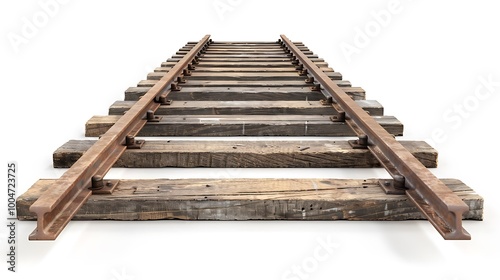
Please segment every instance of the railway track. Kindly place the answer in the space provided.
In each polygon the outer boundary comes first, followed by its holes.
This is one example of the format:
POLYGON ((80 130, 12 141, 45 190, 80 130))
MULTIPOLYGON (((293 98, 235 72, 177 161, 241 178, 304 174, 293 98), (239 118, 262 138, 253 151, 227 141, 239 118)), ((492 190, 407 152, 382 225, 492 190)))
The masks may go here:
POLYGON ((18 199, 18 218, 24 220, 37 219, 37 227, 29 238, 33 240, 54 240, 71 219, 106 219, 129 220, 168 219, 240 220, 258 219, 329 220, 384 220, 427 219, 445 239, 470 239, 470 235, 462 226, 462 219, 482 220, 483 199, 458 179, 437 179, 427 168, 437 167, 437 152, 423 141, 399 141, 394 138, 403 134, 403 125, 394 117, 385 115, 381 104, 373 100, 366 100, 364 89, 353 86, 302 43, 293 42, 283 35, 277 42, 213 42, 208 35, 197 42, 189 42, 136 86, 126 90, 124 99, 111 105, 108 116, 93 116, 86 124, 86 137, 99 137, 88 140, 71 140, 54 152, 54 168, 69 168, 58 180, 40 180, 18 199), (103 177, 113 167, 222 167, 241 168, 384 167, 393 179, 342 180, 338 179, 300 180, 282 179, 258 179, 110 180, 103 177), (190 136, 193 140, 148 140, 147 136, 190 136), (198 140, 196 136, 211 136, 228 137, 223 140, 198 140), (232 136, 248 136, 235 140, 232 136), (288 136, 309 136, 299 139, 288 136))

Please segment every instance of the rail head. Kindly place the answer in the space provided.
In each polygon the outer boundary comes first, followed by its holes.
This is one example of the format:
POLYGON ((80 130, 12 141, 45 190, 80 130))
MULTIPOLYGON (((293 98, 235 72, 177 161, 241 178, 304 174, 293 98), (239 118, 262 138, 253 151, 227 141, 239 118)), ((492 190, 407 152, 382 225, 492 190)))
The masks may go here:
POLYGON ((52 187, 42 194, 40 198, 31 205, 30 210, 37 215, 37 227, 30 236, 29 240, 55 240, 70 220, 88 199, 92 193, 90 187, 94 176, 104 176, 126 149, 126 137, 134 137, 146 123, 148 111, 156 111, 159 107, 159 103, 154 101, 162 94, 163 98, 170 92, 169 86, 189 67, 192 62, 196 60, 209 43, 210 35, 206 35, 178 62, 136 103, 70 168, 62 175, 52 187))
POLYGON ((404 177, 407 196, 428 219, 431 223, 445 239, 454 240, 468 240, 472 237, 462 226, 462 215, 469 209, 467 205, 442 182, 436 177, 424 166, 390 134, 381 126, 338 86, 297 47, 285 35, 281 35, 282 44, 287 51, 291 52, 308 72, 320 85, 325 92, 333 98, 335 105, 345 112, 345 118, 350 120, 356 127, 355 131, 359 131, 368 137, 368 145, 376 147, 392 166, 404 177))

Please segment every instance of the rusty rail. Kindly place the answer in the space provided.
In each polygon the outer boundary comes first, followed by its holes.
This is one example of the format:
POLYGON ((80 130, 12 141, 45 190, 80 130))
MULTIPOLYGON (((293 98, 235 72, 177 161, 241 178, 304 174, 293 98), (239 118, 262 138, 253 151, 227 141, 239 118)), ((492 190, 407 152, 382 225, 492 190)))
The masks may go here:
POLYGON ((332 104, 339 112, 360 138, 356 144, 367 147, 387 170, 396 182, 400 183, 409 199, 415 204, 444 238, 450 240, 468 240, 472 237, 462 226, 462 215, 469 209, 467 205, 425 167, 366 112, 359 106, 320 69, 289 40, 285 35, 281 35, 282 45, 286 52, 292 54, 292 60, 302 68, 306 69, 303 73, 309 75, 308 82, 318 81, 319 88, 327 97, 331 97, 332 104))
POLYGON ((177 87, 175 80, 184 75, 189 75, 189 69, 192 65, 209 44, 209 35, 206 35, 160 80, 123 116, 68 170, 30 207, 30 211, 37 214, 37 227, 30 236, 29 240, 54 240, 60 233, 78 210, 87 200, 93 192, 92 188, 99 189, 106 187, 110 188, 114 185, 108 181, 108 185, 103 182, 102 178, 119 158, 126 149, 139 144, 134 138, 146 122, 154 119, 154 113, 163 102, 167 102, 166 97, 170 91, 177 87))

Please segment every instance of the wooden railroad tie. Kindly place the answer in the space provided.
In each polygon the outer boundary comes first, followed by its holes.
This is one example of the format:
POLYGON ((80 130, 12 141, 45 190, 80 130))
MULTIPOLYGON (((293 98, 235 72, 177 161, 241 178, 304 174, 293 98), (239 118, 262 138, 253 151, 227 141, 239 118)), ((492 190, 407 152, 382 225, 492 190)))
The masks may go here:
POLYGON ((353 86, 301 42, 291 42, 284 34, 277 42, 213 42, 208 35, 198 42, 189 42, 135 86, 126 89, 124 100, 113 103, 107 116, 94 116, 85 124, 85 135, 94 138, 87 140, 70 140, 53 153, 54 168, 70 168, 60 179, 41 179, 18 198, 17 211, 19 220, 38 220, 37 227, 29 238, 33 240, 54 240, 71 219, 88 220, 143 220, 166 219, 204 220, 397 220, 428 219, 445 239, 470 239, 470 235, 462 228, 461 219, 483 220, 483 198, 458 179, 437 179, 426 169, 437 167, 437 151, 422 141, 397 141, 394 137, 403 135, 403 124, 393 116, 385 116, 383 106, 375 100, 366 100, 364 89, 353 86), (182 168, 361 168, 384 167, 393 179, 161 179, 111 180, 104 178, 110 167, 147 168, 173 167, 182 168), (198 140, 197 136, 216 136, 224 138, 198 140), (148 140, 148 136, 164 136, 163 140, 148 140), (186 140, 176 140, 173 136, 193 137, 186 140))

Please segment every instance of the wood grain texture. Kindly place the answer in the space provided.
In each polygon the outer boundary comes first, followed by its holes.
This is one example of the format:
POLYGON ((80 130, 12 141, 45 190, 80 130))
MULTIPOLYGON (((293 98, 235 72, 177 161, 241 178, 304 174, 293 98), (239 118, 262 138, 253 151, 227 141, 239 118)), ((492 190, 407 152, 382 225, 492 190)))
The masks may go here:
MULTIPOLYGON (((247 46, 239 46, 219 44, 220 45, 211 44, 210 48, 206 49, 206 53, 213 52, 223 51, 238 52, 272 52, 283 53, 284 51, 282 47, 278 44, 272 45, 263 45, 257 46, 259 45, 247 46)), ((186 52, 190 50, 194 45, 185 45, 183 48, 179 49, 179 52, 186 52)), ((301 51, 305 52, 312 53, 307 47, 302 44, 297 46, 301 51)))
MULTIPOLYGON (((214 73, 223 72, 227 73, 234 72, 241 72, 250 73, 254 72, 261 73, 268 73, 270 72, 275 73, 284 72, 295 73, 299 72, 295 68, 291 66, 285 67, 273 67, 275 68, 259 67, 214 67, 196 66, 196 73, 214 73)), ((173 67, 158 67, 154 69, 154 72, 168 72, 173 67)), ((322 67, 321 70, 325 72, 334 72, 333 68, 327 67, 322 67)))
MULTIPOLYGON (((377 180, 306 179, 194 179, 174 180, 159 179, 155 180, 121 180, 116 190, 110 195, 93 195, 76 214, 74 220, 153 220, 172 219, 195 220, 402 220, 425 219, 422 215, 404 195, 386 195, 378 185, 377 180)), ((463 219, 483 220, 483 199, 461 181, 454 179, 441 180, 469 206, 470 210, 464 214, 463 219)), ((17 199, 17 214, 19 220, 35 220, 34 214, 29 212, 29 206, 47 189, 53 184, 53 180, 39 180, 25 193, 17 199)))
MULTIPOLYGON (((247 46, 237 46, 226 44, 211 44, 210 48, 206 50, 208 51, 228 50, 235 51, 242 51, 240 52, 249 51, 253 51, 257 52, 266 51, 283 52, 283 48, 278 44, 270 45, 263 45, 257 46, 259 45, 247 46)), ((186 45, 179 50, 181 51, 188 51, 195 45, 188 44, 186 45)), ((303 51, 310 51, 307 47, 302 44, 296 46, 303 51)))
MULTIPOLYGON (((209 81, 299 81, 304 82, 305 78, 304 76, 300 76, 297 72, 231 72, 219 72, 215 73, 201 72, 193 71, 191 75, 184 78, 188 81, 202 80, 209 81)), ((147 80, 159 80, 167 73, 163 72, 152 72, 147 75, 147 80)), ((328 72, 327 75, 333 80, 342 80, 342 75, 338 72, 328 72)), ((303 86, 306 86, 305 82, 303 86)))
MULTIPOLYGON (((292 101, 298 100, 309 101, 318 101, 325 98, 321 92, 316 91, 312 91, 307 87, 270 87, 272 88, 261 87, 190 87, 182 84, 182 90, 169 93, 168 98, 174 100, 219 101, 273 101, 285 100, 292 101)), ((143 87, 130 87, 125 92, 125 101, 136 101, 148 91, 151 87, 141 86, 143 87)), ((361 100, 365 99, 366 93, 361 87, 343 87, 344 92, 355 100, 361 100)))
MULTIPOLYGON (((253 140, 228 141, 198 140, 165 140, 161 141, 147 140, 142 149, 132 150, 127 150, 116 163, 113 167, 146 168, 179 167, 184 168, 200 167, 213 168, 361 168, 380 167, 379 163, 367 149, 354 149, 345 141, 306 140, 302 141, 291 140, 281 141, 272 141, 260 139, 253 140)), ((71 140, 56 150, 53 155, 53 163, 55 168, 68 168, 95 143, 95 140, 71 140)), ((400 143, 416 157, 425 167, 432 168, 437 167, 438 152, 423 141, 401 141, 400 143)))
MULTIPOLYGON (((294 80, 289 81, 285 80, 273 80, 265 81, 247 80, 243 81, 229 80, 188 80, 180 86, 193 87, 231 87, 235 88, 240 87, 297 87, 309 89, 312 84, 306 84, 304 81, 305 77, 304 79, 294 80)), ((138 83, 137 87, 151 87, 155 85, 159 80, 143 80, 138 83)), ((351 87, 351 83, 349 81, 341 80, 333 80, 339 87, 351 87)))
MULTIPOLYGON (((203 57, 199 58, 199 65, 204 67, 204 63, 207 62, 209 63, 214 62, 222 63, 229 62, 261 62, 266 63, 283 62, 287 62, 289 66, 291 63, 291 61, 290 57, 262 58, 252 58, 248 57, 238 58, 237 57, 231 58, 209 58, 203 57)), ((324 59, 318 58, 310 58, 312 62, 319 63, 325 63, 324 59)), ((182 58, 176 57, 172 58, 167 59, 167 62, 178 62, 182 58)))
MULTIPOLYGON (((205 55, 262 55, 283 55, 285 52, 281 49, 242 49, 220 48, 215 48, 213 49, 211 48, 205 51, 205 55)), ((182 49, 178 51, 177 50, 176 55, 183 55, 187 54, 189 50, 184 50, 182 49)), ((312 51, 306 50, 303 47, 302 50, 306 55, 311 55, 315 54, 312 51)))
MULTIPOLYGON (((277 68, 284 67, 289 67, 292 63, 289 61, 252 61, 248 60, 246 61, 227 61, 223 62, 217 61, 205 61, 201 64, 197 65, 203 67, 252 67, 250 68, 259 67, 274 68, 279 67, 277 68)), ((172 67, 177 63, 174 61, 168 61, 161 63, 161 67, 172 67)), ((328 63, 324 62, 317 62, 314 64, 320 67, 328 67, 328 63)))
MULTIPOLYGON (((221 60, 229 59, 231 60, 235 59, 242 60, 251 60, 260 59, 268 61, 272 61, 275 59, 285 60, 292 61, 291 56, 286 54, 284 52, 280 53, 254 53, 250 54, 242 53, 225 53, 221 54, 205 53, 200 56, 200 61, 209 60, 216 60, 214 59, 221 60)), ((177 54, 170 57, 173 59, 181 59, 185 54, 177 54)), ((318 56, 313 54, 306 54, 307 57, 311 59, 318 59, 318 56)))
MULTIPOLYGON (((337 114, 336 110, 330 105, 324 105, 319 101, 175 101, 168 105, 162 105, 155 113, 159 115, 226 115, 230 114, 243 115, 330 115, 337 114)), ((372 116, 379 116, 383 115, 383 108, 381 104, 376 101, 370 100, 359 100, 355 102, 372 116)), ((109 107, 109 115, 122 115, 136 103, 135 101, 117 101, 109 107)))
MULTIPOLYGON (((268 47, 281 46, 275 41, 220 41, 216 40, 218 41, 214 41, 209 45, 212 46, 224 46, 245 47, 250 46, 254 47, 259 46, 268 47)), ((297 41, 292 43, 294 43, 294 45, 300 46, 304 46, 304 42, 297 41)), ((197 42, 192 41, 188 41, 186 45, 196 45, 197 42)))
MULTIPOLYGON (((316 115, 177 115, 175 116, 163 116, 159 122, 151 123, 147 123, 138 134, 138 136, 356 136, 348 125, 342 122, 332 122, 328 116, 316 115)), ((107 116, 94 116, 86 123, 85 130, 86 137, 97 137, 105 133, 121 116, 109 115, 107 116)), ((396 118, 389 116, 374 116, 373 118, 390 133, 396 136, 402 136, 403 132, 403 126, 396 118)))

